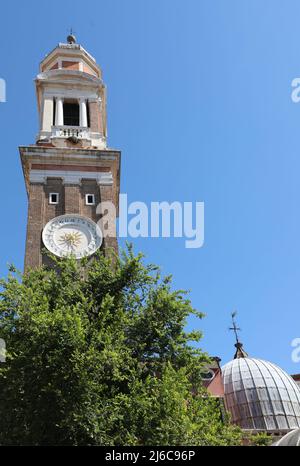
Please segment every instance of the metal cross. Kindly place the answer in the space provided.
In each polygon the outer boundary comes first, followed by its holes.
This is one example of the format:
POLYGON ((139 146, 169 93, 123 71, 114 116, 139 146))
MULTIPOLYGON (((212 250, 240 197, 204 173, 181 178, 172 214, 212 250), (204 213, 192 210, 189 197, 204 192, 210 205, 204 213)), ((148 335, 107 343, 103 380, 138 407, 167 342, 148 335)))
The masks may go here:
POLYGON ((239 343, 238 332, 239 331, 241 331, 241 328, 238 327, 235 320, 235 317, 237 313, 236 311, 231 314, 233 326, 228 329, 234 331, 235 336, 236 340, 236 343, 239 343))

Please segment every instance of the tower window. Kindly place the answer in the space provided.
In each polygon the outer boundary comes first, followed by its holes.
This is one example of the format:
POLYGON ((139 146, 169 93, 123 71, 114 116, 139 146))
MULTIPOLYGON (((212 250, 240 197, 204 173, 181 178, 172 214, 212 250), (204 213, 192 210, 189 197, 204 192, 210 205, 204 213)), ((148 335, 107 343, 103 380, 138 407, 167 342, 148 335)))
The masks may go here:
POLYGON ((56 112, 56 100, 57 99, 53 98, 53 115, 52 122, 53 126, 55 126, 56 112))
POLYGON ((86 205, 95 205, 95 195, 93 194, 86 194, 86 205))
POLYGON ((79 126, 79 105, 78 103, 74 103, 64 102, 63 106, 64 120, 64 125, 69 126, 79 126))
POLYGON ((87 110, 87 125, 90 129, 90 110, 89 103, 88 101, 86 106, 87 110))
POLYGON ((59 202, 59 193, 50 193, 49 196, 49 204, 58 204, 59 202))

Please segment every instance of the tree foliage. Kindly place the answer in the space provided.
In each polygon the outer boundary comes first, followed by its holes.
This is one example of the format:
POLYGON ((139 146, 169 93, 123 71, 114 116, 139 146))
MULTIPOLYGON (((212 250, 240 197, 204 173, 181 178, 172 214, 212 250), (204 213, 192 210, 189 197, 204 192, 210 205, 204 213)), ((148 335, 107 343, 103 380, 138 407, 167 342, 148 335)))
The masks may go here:
POLYGON ((250 435, 246 441, 252 446, 271 446, 271 445, 274 441, 273 436, 265 432, 260 432, 262 433, 254 434, 250 435))
POLYGON ((192 313, 202 319, 202 314, 194 310, 183 291, 173 291, 170 276, 162 278, 158 267, 144 264, 141 255, 135 256, 130 247, 128 252, 115 260, 113 266, 110 260, 101 255, 94 261, 52 258, 57 266, 52 269, 40 268, 21 276, 12 267, 7 279, 1 280, 0 309, 0 337, 5 340, 7 349, 6 363, 0 363, 0 444, 5 445, 226 445, 240 444, 241 438, 240 431, 222 420, 221 411, 216 400, 208 395, 201 385, 201 371, 208 358, 202 351, 192 346, 191 341, 200 341, 201 332, 185 332, 186 318, 192 313))

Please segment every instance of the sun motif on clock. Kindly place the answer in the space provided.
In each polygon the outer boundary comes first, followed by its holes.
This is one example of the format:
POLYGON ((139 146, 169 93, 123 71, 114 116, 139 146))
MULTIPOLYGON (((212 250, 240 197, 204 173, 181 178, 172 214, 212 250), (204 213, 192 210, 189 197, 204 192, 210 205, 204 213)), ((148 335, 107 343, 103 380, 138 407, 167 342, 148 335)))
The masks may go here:
POLYGON ((102 233, 100 227, 90 219, 83 216, 73 214, 75 215, 63 215, 55 218, 48 222, 43 231, 43 240, 44 244, 49 251, 58 256, 61 257, 72 255, 77 259, 94 254, 100 247, 102 243, 102 233))
POLYGON ((60 245, 64 246, 65 245, 69 248, 74 248, 79 246, 82 238, 82 234, 81 233, 77 231, 78 232, 66 233, 65 233, 59 237, 59 241, 60 245))

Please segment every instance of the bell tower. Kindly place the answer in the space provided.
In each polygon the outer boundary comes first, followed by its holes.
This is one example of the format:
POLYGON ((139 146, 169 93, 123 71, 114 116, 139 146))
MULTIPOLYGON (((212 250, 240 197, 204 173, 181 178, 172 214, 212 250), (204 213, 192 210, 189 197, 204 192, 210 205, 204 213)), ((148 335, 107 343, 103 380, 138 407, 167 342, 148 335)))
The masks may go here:
POLYGON ((94 58, 80 45, 76 43, 75 35, 70 34, 67 39, 67 43, 61 43, 43 59, 40 65, 40 71, 35 80, 36 85, 39 120, 39 131, 35 144, 19 148, 28 197, 28 216, 25 261, 25 269, 34 268, 49 263, 48 256, 42 253, 45 247, 58 256, 73 254, 78 258, 93 255, 100 247, 106 254, 111 247, 117 252, 117 245, 115 223, 118 212, 118 205, 120 181, 120 151, 107 148, 106 109, 106 88, 102 80, 102 73, 94 58), (99 203, 110 201, 114 207, 109 213, 110 233, 106 235, 99 225, 101 214, 99 203))

